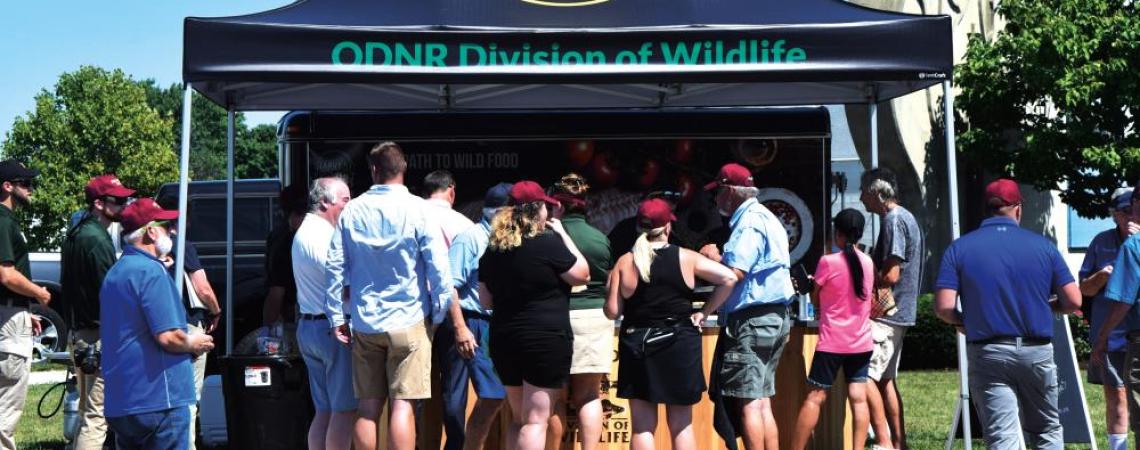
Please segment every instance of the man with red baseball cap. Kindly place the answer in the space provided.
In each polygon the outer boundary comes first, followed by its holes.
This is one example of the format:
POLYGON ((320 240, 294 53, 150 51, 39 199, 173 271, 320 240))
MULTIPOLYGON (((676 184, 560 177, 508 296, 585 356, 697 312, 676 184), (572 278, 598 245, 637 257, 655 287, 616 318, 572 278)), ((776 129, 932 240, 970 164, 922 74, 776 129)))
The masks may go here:
MULTIPOLYGON (((115 241, 119 236, 110 236, 109 227, 119 221, 123 210, 135 191, 124 186, 115 175, 106 174, 91 178, 85 188, 86 209, 82 211, 78 222, 67 231, 61 253, 61 277, 63 293, 71 313, 72 330, 69 342, 73 355, 99 351, 99 314, 100 308, 99 293, 105 276, 117 259, 115 241)), ((83 360, 97 362, 97 358, 77 357, 75 361, 80 395, 80 428, 75 441, 76 450, 97 450, 102 448, 106 438, 107 424, 103 416, 104 384, 98 365, 84 364, 83 360)))
POLYGON ((162 260, 174 249, 170 233, 171 221, 178 219, 178 211, 162 209, 152 198, 142 198, 125 207, 120 215, 126 241, 123 255, 107 273, 100 291, 100 336, 102 347, 102 366, 106 390, 104 412, 110 427, 115 431, 118 448, 189 448, 190 407, 196 400, 191 356, 200 356, 213 348, 213 338, 206 334, 188 332, 186 312, 172 278, 162 260))
POLYGON ((39 172, 13 160, 0 161, 0 359, 0 449, 13 450, 17 448, 14 438, 15 429, 23 410, 26 397, 28 376, 33 348, 32 336, 39 333, 39 322, 28 310, 33 303, 47 305, 52 298, 47 290, 31 282, 27 245, 13 212, 16 207, 26 206, 30 203, 35 179, 39 172))
POLYGON ((946 323, 965 329, 971 395, 975 400, 987 448, 1020 448, 1023 435, 1030 449, 1062 449, 1064 442, 1058 406, 1058 377, 1053 352, 1053 312, 1070 313, 1080 308, 1081 295, 1076 282, 1053 242, 1019 226, 1022 211, 1020 190, 1014 180, 1000 179, 986 186, 984 200, 991 215, 978 229, 959 238, 944 253, 935 286, 935 312, 946 323), (1050 301, 1056 292, 1058 301, 1050 301), (960 300, 961 312, 955 307, 960 300))
POLYGON ((720 406, 722 397, 736 399, 735 404, 726 414, 738 416, 743 427, 729 426, 721 420, 714 425, 725 440, 734 440, 739 432, 747 449, 778 448, 778 434, 769 398, 775 394, 775 378, 777 369, 791 325, 788 306, 794 294, 790 273, 790 259, 788 235, 783 223, 756 198, 759 193, 750 170, 740 164, 730 163, 722 166, 715 180, 706 186, 706 190, 716 190, 715 201, 721 215, 728 217, 731 234, 724 247, 720 262, 732 269, 739 280, 727 298, 712 297, 693 319, 699 321, 719 310, 722 328, 714 358, 713 382, 709 392, 720 406), (731 362, 724 359, 726 353, 735 356, 731 362))

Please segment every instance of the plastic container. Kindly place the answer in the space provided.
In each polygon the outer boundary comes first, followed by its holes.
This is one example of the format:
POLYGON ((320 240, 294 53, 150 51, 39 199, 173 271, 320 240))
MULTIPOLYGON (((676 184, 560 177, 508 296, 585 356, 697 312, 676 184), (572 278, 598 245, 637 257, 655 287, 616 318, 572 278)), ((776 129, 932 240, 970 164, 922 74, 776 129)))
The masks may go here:
POLYGON ((307 432, 314 415, 310 394, 306 368, 301 356, 271 355, 245 355, 219 358, 224 373, 222 381, 226 408, 225 414, 227 426, 229 448, 273 450, 305 449, 307 445, 307 432))
POLYGON ((205 378, 200 402, 199 415, 199 432, 203 443, 208 447, 222 447, 228 443, 228 439, 222 377, 218 375, 212 375, 205 378))

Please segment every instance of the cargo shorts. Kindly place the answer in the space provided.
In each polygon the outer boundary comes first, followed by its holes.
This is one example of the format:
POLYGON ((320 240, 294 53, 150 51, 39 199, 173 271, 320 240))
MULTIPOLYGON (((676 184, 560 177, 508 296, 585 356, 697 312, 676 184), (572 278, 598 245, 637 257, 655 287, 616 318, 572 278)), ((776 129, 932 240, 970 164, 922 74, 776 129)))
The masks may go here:
POLYGON ((776 391, 776 373, 779 362, 787 342, 792 323, 785 304, 753 306, 730 314, 726 323, 724 353, 720 376, 722 381, 721 390, 723 396, 744 399, 758 399, 772 397, 776 391))

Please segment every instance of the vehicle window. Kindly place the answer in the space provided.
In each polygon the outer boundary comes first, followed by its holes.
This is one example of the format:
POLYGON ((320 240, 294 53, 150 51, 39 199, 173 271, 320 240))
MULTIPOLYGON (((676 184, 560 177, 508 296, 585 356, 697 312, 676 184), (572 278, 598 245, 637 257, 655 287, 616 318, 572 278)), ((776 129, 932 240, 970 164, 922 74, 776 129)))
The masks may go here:
MULTIPOLYGON (((206 199, 192 199, 190 207, 190 225, 189 238, 195 242, 224 242, 226 237, 225 225, 226 221, 225 209, 226 203, 224 198, 208 198, 206 199)), ((234 200, 234 210, 240 214, 234 222, 234 241, 264 241, 271 229, 272 222, 270 217, 273 211, 270 197, 259 198, 239 198, 234 200)))

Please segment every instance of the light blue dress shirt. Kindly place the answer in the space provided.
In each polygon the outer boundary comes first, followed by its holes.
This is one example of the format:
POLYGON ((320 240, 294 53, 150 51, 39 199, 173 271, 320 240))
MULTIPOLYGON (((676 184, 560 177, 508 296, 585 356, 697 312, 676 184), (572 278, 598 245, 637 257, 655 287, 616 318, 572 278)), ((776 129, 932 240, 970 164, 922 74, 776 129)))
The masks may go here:
POLYGON ((441 323, 452 298, 447 252, 440 225, 428 223, 424 210, 430 206, 421 198, 410 194, 404 185, 377 185, 348 203, 341 214, 329 250, 327 266, 329 284, 325 309, 333 328, 345 322, 344 313, 339 306, 343 288, 350 292, 351 325, 354 331, 370 334, 376 334, 408 328, 428 316, 434 324, 441 323))
POLYGON ((1136 234, 1127 238, 1120 250, 1114 263, 1114 269, 1105 287, 1104 295, 1106 299, 1127 304, 1132 306, 1122 322, 1124 329, 1130 331, 1140 331, 1140 309, 1135 306, 1140 296, 1140 234, 1136 234))
POLYGON ((754 198, 746 201, 734 212, 729 224, 732 231, 729 239, 724 248, 723 263, 744 273, 743 279, 737 283, 723 306, 723 311, 729 313, 753 306, 767 304, 787 304, 795 292, 790 277, 790 258, 787 232, 782 223, 773 213, 754 198))
POLYGON ((491 311, 483 308, 480 302, 478 292, 479 283, 478 278, 478 271, 479 261, 488 246, 490 230, 489 217, 485 214, 483 221, 457 235, 449 250, 450 263, 453 285, 457 292, 462 310, 490 316, 491 311))

